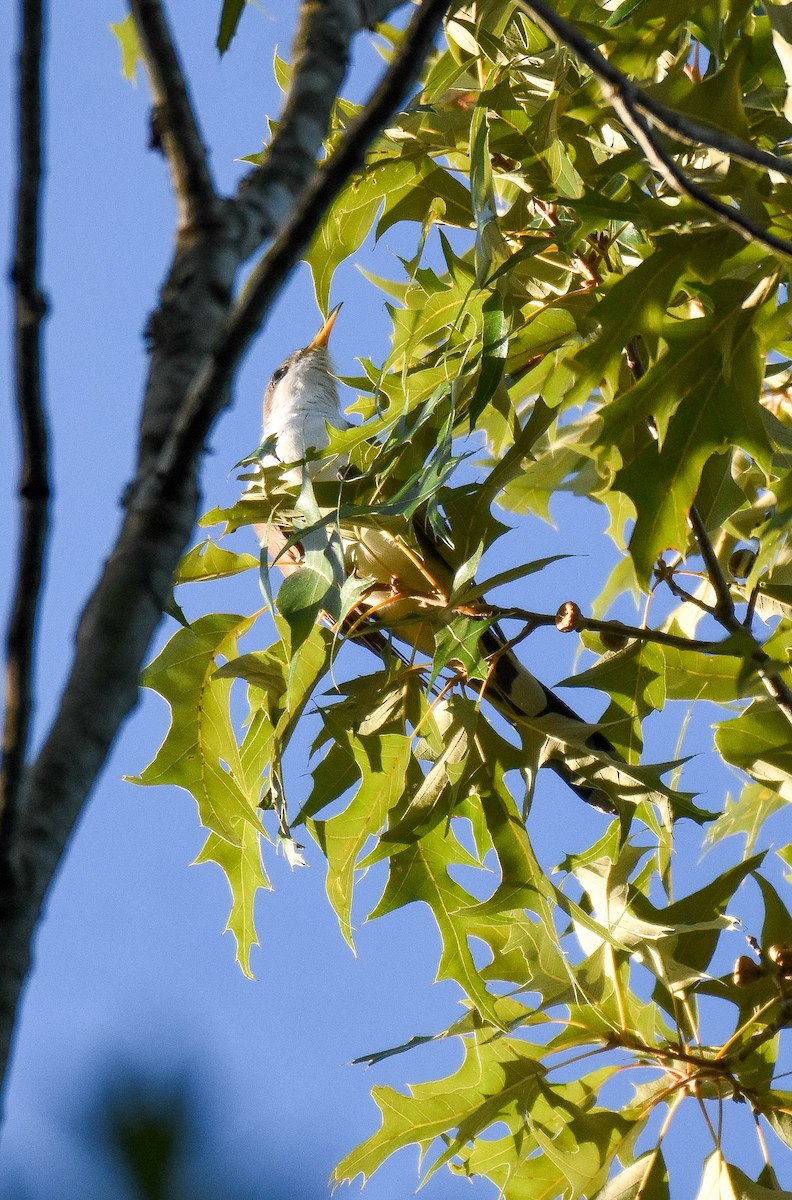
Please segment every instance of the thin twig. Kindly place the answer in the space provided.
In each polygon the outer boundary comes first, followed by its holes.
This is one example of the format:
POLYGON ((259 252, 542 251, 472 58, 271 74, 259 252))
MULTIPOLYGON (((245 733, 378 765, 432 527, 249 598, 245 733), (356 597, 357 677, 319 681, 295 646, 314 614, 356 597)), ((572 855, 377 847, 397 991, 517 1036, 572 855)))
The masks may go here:
POLYGON ((244 291, 204 367, 195 382, 159 461, 159 476, 164 491, 178 484, 188 463, 192 462, 220 408, 226 401, 226 384, 249 342, 259 328, 283 282, 306 249, 327 208, 362 162, 370 145, 397 108, 409 87, 413 85, 449 6, 449 0, 425 0, 415 12, 405 34, 380 83, 327 162, 316 171, 275 241, 249 278, 244 291))
POLYGON ((199 225, 205 226, 218 218, 219 202, 210 172, 207 155, 180 62, 160 0, 129 0, 138 33, 144 63, 149 76, 154 108, 152 123, 153 142, 162 148, 170 165, 174 188, 179 204, 181 229, 199 225))
MULTIPOLYGON (((693 639, 643 627, 628 625, 618 621, 604 621, 579 615, 576 620, 574 632, 588 631, 615 634, 631 640, 667 645, 685 651, 715 654, 732 653, 724 650, 719 642, 693 639)), ((555 626, 558 618, 554 615, 538 613, 518 607, 488 606, 485 614, 488 618, 497 620, 514 619, 525 621, 532 629, 537 627, 555 626)))
POLYGON ((14 597, 7 632, 6 695, 2 769, 0 777, 0 869, 8 868, 18 795, 28 741, 33 704, 33 663, 34 641, 49 524, 49 496, 48 435, 43 393, 41 351, 42 324, 47 305, 39 283, 41 184, 43 165, 42 130, 42 72, 44 15, 42 0, 22 0, 18 87, 18 150, 19 172, 16 206, 16 242, 12 276, 15 298, 15 351, 16 401, 22 460, 19 480, 20 526, 19 558, 14 597))
POLYGON ((689 523, 699 548, 710 584, 715 594, 715 603, 713 615, 717 621, 730 631, 734 631, 735 618, 735 608, 730 589, 702 517, 697 506, 692 504, 689 513, 689 523))
POLYGON ((703 188, 688 178, 671 156, 664 151, 655 141, 646 119, 620 94, 613 89, 605 89, 606 97, 624 125, 644 152, 648 161, 677 194, 686 195, 708 210, 724 224, 731 228, 747 241, 759 243, 785 258, 792 259, 792 243, 766 231, 753 221, 743 215, 739 209, 731 207, 718 200, 703 188))
MULTIPOLYGON (((694 200, 749 242, 757 242, 785 258, 792 259, 792 243, 767 232, 737 209, 724 204, 686 176, 671 156, 662 149, 655 139, 646 117, 655 118, 657 125, 673 136, 686 126, 681 116, 651 103, 632 82, 605 59, 583 35, 540 0, 517 0, 521 7, 551 36, 569 47, 589 68, 600 84, 606 99, 646 156, 649 163, 675 192, 694 200)), ((737 158, 777 171, 787 178, 792 178, 792 169, 788 161, 756 151, 746 144, 728 137, 723 139, 712 131, 700 140, 726 154, 734 153, 735 143, 743 148, 737 158)), ((706 129, 696 126, 695 131, 687 128, 684 141, 694 143, 699 140, 694 134, 705 133, 706 129)))

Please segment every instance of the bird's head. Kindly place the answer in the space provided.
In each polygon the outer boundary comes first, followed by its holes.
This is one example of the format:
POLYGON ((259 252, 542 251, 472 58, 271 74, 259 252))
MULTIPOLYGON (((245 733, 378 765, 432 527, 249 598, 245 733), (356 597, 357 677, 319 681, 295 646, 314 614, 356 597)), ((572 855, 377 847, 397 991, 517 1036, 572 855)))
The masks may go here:
POLYGON ((327 424, 342 429, 346 423, 342 415, 337 382, 334 375, 328 347, 329 337, 341 306, 339 303, 331 312, 310 344, 290 355, 274 372, 265 391, 263 410, 263 438, 275 438, 279 460, 283 463, 301 461, 309 449, 320 450, 328 445, 327 424))

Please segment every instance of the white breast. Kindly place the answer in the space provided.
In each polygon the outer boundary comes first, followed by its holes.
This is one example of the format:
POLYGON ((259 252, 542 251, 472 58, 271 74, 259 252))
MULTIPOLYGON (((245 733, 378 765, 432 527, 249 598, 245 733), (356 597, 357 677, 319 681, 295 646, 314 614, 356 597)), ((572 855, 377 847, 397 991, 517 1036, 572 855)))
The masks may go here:
POLYGON ((289 463, 303 460, 309 450, 322 450, 329 444, 327 425, 340 429, 347 427, 348 423, 341 412, 337 382, 333 376, 329 357, 325 350, 315 350, 304 355, 295 356, 282 378, 268 388, 264 406, 264 438, 275 437, 277 454, 280 462, 289 463))

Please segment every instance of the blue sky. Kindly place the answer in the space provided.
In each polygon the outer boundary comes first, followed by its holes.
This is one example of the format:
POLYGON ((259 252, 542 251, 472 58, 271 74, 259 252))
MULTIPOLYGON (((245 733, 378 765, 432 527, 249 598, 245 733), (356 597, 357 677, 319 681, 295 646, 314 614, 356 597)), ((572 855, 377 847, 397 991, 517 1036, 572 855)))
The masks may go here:
MULTIPOLYGON (((309 868, 295 873, 269 854, 275 892, 260 897, 258 919, 262 948, 253 955, 254 983, 238 971, 231 935, 221 936, 229 905, 226 884, 214 866, 188 867, 204 842, 192 800, 174 789, 139 789, 121 781, 150 760, 166 729, 166 713, 160 699, 145 694, 106 766, 51 892, 35 949, 35 965, 25 996, 7 1099, 7 1123, 0 1151, 0 1200, 130 1196, 84 1138, 97 1119, 90 1108, 107 1084, 131 1076, 153 1085, 191 1081, 200 1113, 191 1169, 205 1187, 217 1176, 227 1197, 324 1196, 333 1164, 377 1125, 377 1113, 368 1095, 371 1084, 416 1082, 453 1069, 459 1052, 450 1044, 392 1060, 373 1071, 348 1065, 355 1056, 443 1028, 459 1013, 457 988, 433 982, 439 942, 427 912, 412 908, 359 928, 357 959, 344 943, 324 897, 322 861, 315 847, 308 846, 309 868)), ((148 98, 142 78, 135 90, 123 81, 109 23, 123 19, 123 7, 87 1, 54 7, 47 65, 49 95, 44 280, 53 308, 46 330, 46 379, 53 435, 56 509, 38 659, 37 739, 45 730, 67 667, 76 618, 120 522, 119 499, 130 473, 146 357, 141 334, 169 258, 174 210, 163 160, 147 150, 148 98)), ((244 168, 233 160, 257 151, 280 101, 271 71, 273 48, 290 44, 294 3, 248 6, 238 39, 222 63, 213 48, 217 5, 170 4, 219 184, 230 190, 244 168)), ((240 372, 233 406, 213 432, 203 475, 205 507, 232 502, 238 489, 229 469, 258 442, 261 392, 274 365, 314 334, 320 321, 305 268, 297 272, 240 372)), ((353 372, 355 354, 385 357, 388 321, 381 298, 350 264, 339 271, 332 298, 346 303, 333 337, 338 369, 353 372)), ((558 854, 591 840, 603 824, 551 777, 543 778, 533 818, 539 848, 558 854)), ((365 1189, 368 1200, 400 1200, 417 1186, 416 1151, 399 1154, 365 1189)), ((551 683, 570 671, 574 647, 550 635, 531 641, 531 654, 552 654, 544 679, 551 683)), ((552 529, 534 520, 516 536, 519 552, 535 557, 562 549, 552 529)), ((427 1200, 495 1195, 487 1184, 470 1186, 443 1173, 424 1189, 427 1200)), ((587 569, 579 559, 551 576, 553 602, 561 602, 587 569)), ((6 71, 0 96, 3 161, 11 161, 11 74, 6 71)), ((371 270, 396 275, 397 231, 366 260, 371 270)), ((378 59, 361 41, 350 93, 358 97, 378 59)), ((604 524, 588 508, 576 532, 581 553, 604 524)), ((4 475, 0 503, 5 530, 14 529, 13 480, 4 475)), ((254 608, 261 600, 252 577, 237 583, 233 603, 254 608)), ((4 46, 14 41, 13 14, 2 6, 0 32, 4 46)), ((10 181, 0 197, 3 230, 10 230, 10 181)), ((587 714, 603 706, 597 697, 575 693, 587 714)), ((3 446, 12 438, 6 405, 1 415, 3 446)), ((364 903, 376 897, 376 875, 364 884, 364 903)), ((9 330, 8 291, 2 291, 3 328, 9 330)), ((2 551, 9 565, 15 552, 9 536, 2 551)), ((672 756, 673 746, 659 745, 652 757, 672 756)), ((305 772, 293 763, 296 789, 305 772)))

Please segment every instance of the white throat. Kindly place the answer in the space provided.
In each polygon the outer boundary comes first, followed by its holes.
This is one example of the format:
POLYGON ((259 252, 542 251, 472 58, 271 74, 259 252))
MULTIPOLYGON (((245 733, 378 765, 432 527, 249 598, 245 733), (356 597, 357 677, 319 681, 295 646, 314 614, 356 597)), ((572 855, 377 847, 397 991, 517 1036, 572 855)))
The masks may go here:
POLYGON ((326 348, 317 348, 306 353, 298 352, 275 373, 266 393, 264 403, 264 438, 276 438, 276 451, 278 459, 285 464, 303 460, 309 450, 319 451, 325 448, 329 441, 327 427, 344 428, 348 424, 341 412, 338 387, 326 348))

